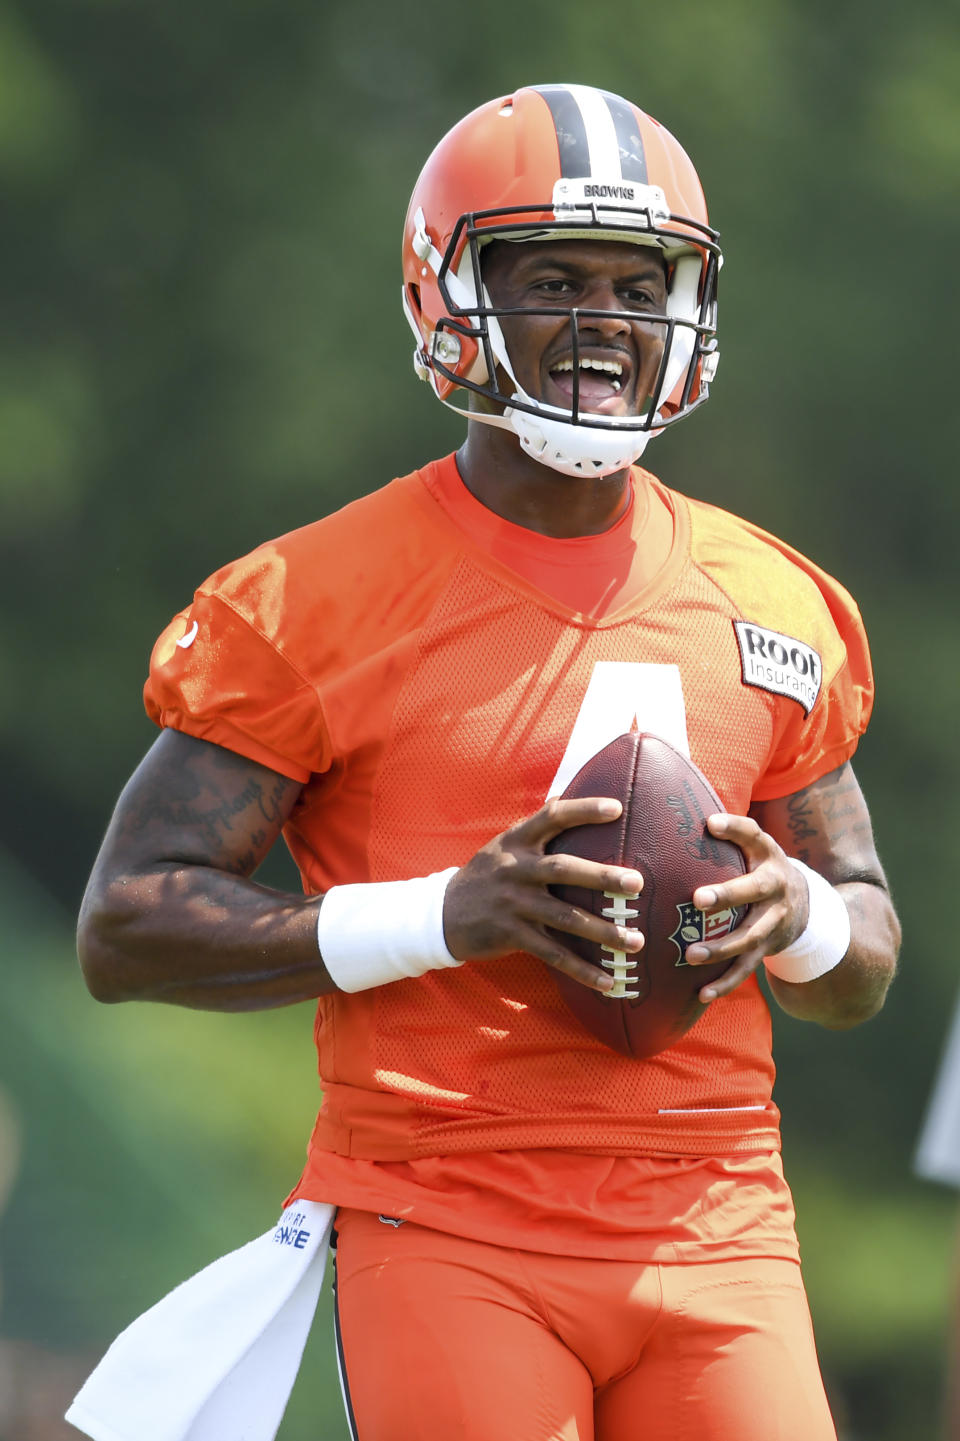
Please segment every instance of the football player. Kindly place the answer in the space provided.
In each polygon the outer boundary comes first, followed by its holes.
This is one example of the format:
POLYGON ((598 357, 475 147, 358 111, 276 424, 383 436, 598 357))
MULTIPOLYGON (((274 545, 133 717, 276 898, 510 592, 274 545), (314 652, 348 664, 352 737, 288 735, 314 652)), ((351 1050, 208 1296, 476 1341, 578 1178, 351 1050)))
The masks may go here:
POLYGON ((873 681, 861 619, 847 591, 787 545, 732 515, 669 490, 637 463, 650 440, 704 404, 716 372, 719 246, 692 163, 669 131, 625 99, 584 85, 527 86, 475 109, 441 140, 416 183, 403 231, 403 306, 415 337, 415 370, 443 403, 464 409, 463 447, 224 568, 205 582, 157 641, 145 701, 162 732, 122 795, 84 898, 78 941, 87 984, 99 1000, 147 999, 229 1012, 315 999, 322 1104, 293 1200, 333 1203, 337 1209, 337 1327, 349 1423, 361 1441, 731 1440, 825 1441, 833 1436, 799 1270, 792 1203, 780 1164, 768 1008, 757 972, 787 1012, 834 1029, 855 1026, 878 1011, 894 971, 899 931, 851 759, 870 714, 873 681), (558 800, 568 777, 616 735, 634 728, 667 736, 705 771, 728 811, 708 824, 744 850, 748 873, 690 898, 703 913, 749 907, 740 928, 690 947, 690 963, 729 962, 702 994, 706 1013, 676 1046, 642 1063, 607 1049, 567 1010, 550 968, 603 991, 611 982, 563 941, 580 936, 636 957, 644 942, 636 930, 561 903, 550 884, 636 894, 650 877, 544 850, 564 829, 617 815, 616 799, 558 800), (303 877, 304 896, 278 894, 257 883, 255 869, 282 833, 303 877))

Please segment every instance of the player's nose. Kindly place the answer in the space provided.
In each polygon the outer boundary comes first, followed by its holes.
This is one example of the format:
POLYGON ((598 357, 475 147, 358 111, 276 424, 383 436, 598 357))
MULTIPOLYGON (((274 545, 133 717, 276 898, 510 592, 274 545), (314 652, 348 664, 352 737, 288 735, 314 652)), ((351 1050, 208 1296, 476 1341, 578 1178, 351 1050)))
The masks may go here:
POLYGON ((579 309, 595 313, 582 316, 581 331, 594 330, 604 336, 612 336, 630 332, 630 320, 623 312, 623 302, 610 284, 598 283, 587 292, 579 309))

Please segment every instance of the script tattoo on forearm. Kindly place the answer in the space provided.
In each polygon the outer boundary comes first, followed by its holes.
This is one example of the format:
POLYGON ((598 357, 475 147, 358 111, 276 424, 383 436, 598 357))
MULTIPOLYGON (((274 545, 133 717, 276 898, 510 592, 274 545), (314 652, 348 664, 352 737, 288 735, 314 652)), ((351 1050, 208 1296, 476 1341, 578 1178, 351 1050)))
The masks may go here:
POLYGON ((826 834, 837 843, 852 837, 862 840, 865 836, 872 838, 872 830, 858 785, 849 767, 845 766, 836 774, 829 789, 825 787, 820 792, 826 834))
POLYGON ((862 881, 871 885, 884 884, 882 871, 876 856, 869 814, 852 769, 847 765, 787 798, 782 818, 789 839, 785 842, 788 852, 828 877, 835 884, 862 881))
POLYGON ((802 842, 815 838, 818 833, 813 823, 813 812, 809 799, 809 790, 804 790, 789 796, 787 804, 787 826, 793 842, 793 850, 799 860, 809 864, 810 860, 810 850, 802 842))

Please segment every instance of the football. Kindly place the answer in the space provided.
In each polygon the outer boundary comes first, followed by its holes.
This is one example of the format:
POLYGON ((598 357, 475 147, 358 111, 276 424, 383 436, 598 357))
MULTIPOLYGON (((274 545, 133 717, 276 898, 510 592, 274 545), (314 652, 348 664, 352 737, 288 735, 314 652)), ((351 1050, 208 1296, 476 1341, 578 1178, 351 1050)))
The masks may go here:
POLYGON ((660 736, 633 732, 619 736, 589 760, 563 793, 565 798, 612 797, 622 802, 622 815, 614 822, 576 827, 557 835, 547 850, 638 869, 645 879, 641 895, 635 898, 572 887, 553 887, 553 894, 581 908, 642 930, 646 940, 638 953, 611 952, 569 933, 554 933, 571 951, 612 973, 616 983, 612 993, 599 993, 551 967, 551 973, 568 1007, 582 1024, 610 1048, 641 1060, 672 1046, 706 1010, 697 993, 731 963, 695 967, 685 961, 688 944, 725 935, 742 921, 745 907, 706 915, 692 906, 692 894, 700 885, 725 881, 747 871, 742 851, 735 844, 712 837, 706 827, 706 818, 725 809, 705 776, 686 756, 660 736))

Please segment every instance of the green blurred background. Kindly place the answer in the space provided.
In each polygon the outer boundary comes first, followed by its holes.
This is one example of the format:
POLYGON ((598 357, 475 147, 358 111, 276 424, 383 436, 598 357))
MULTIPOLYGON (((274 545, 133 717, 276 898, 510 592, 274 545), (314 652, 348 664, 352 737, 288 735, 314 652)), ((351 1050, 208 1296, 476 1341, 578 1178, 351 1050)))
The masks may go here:
MULTIPOLYGON (((568 0, 401 6, 378 0, 0 0, 0 596, 0 936, 0 1441, 55 1441, 74 1434, 55 1414, 116 1331, 193 1269, 268 1227, 300 1163, 316 1100, 309 1007, 261 1017, 210 1017, 156 1007, 98 1008, 74 969, 71 921, 115 794, 153 737, 138 698, 153 637, 211 570, 270 535, 301 524, 458 443, 459 427, 415 381, 399 303, 399 237, 408 194, 428 149, 464 111, 520 83, 580 80, 627 94, 669 126, 695 158, 727 256, 721 287, 722 366, 709 408, 651 448, 648 463, 670 483, 768 526, 844 579, 863 607, 879 672, 878 710, 857 762, 906 927, 902 972, 884 1014, 858 1033, 837 1036, 778 1020, 779 1101, 822 1360, 844 1441, 910 1441, 935 1434, 957 1198, 911 1177, 911 1154, 954 997, 957 960, 932 923, 954 891, 953 804, 957 791, 955 376, 950 306, 960 225, 960 12, 938 0, 681 0, 659 7, 568 0)), ((325 1306, 280 1437, 300 1441, 345 1437, 325 1306)), ((284 862, 270 858, 267 879, 288 884, 284 862)))

